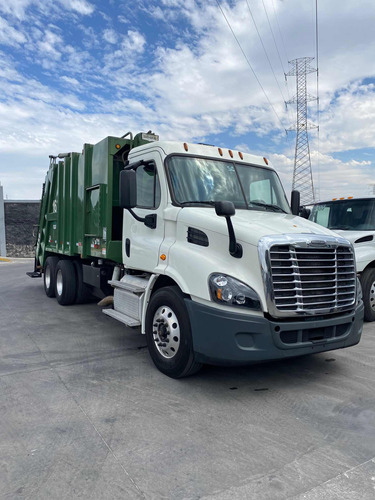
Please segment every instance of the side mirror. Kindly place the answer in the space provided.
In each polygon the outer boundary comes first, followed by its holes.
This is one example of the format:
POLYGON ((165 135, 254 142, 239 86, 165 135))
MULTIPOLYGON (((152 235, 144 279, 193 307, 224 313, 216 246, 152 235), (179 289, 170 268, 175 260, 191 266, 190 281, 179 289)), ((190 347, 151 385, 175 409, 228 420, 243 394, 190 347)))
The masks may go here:
POLYGON ((215 203, 215 210, 217 215, 219 216, 230 217, 234 215, 235 215, 235 207, 232 201, 218 201, 216 202, 215 203))
POLYGON ((291 210, 293 215, 299 215, 300 209, 300 192, 295 190, 294 189, 291 193, 291 210))
POLYGON ((137 206, 137 193, 136 178, 136 174, 135 170, 124 170, 120 172, 120 190, 119 195, 120 203, 120 207, 126 209, 131 209, 137 206))
POLYGON ((229 237, 229 251, 230 255, 236 258, 242 258, 243 252, 242 245, 236 242, 236 239, 231 219, 229 218, 235 214, 235 207, 232 201, 216 201, 215 204, 215 210, 217 215, 220 216, 225 217, 227 224, 228 231, 229 237))
POLYGON ((307 219, 308 219, 311 213, 311 210, 304 207, 302 207, 300 211, 300 217, 307 219))

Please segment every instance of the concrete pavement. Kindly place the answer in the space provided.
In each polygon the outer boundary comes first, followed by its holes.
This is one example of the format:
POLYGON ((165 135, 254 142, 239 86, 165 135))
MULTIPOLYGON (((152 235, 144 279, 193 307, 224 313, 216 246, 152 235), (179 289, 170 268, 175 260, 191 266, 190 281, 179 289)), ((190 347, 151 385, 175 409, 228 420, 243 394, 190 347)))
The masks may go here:
POLYGON ((292 499, 375 499, 375 324, 366 324, 359 346, 309 357, 242 368, 206 367, 194 377, 180 380, 172 380, 158 372, 151 362, 144 337, 103 314, 96 304, 63 307, 45 296, 41 279, 30 279, 24 273, 32 268, 32 259, 0 263, 0 499, 65 499, 79 498, 102 499, 292 499))

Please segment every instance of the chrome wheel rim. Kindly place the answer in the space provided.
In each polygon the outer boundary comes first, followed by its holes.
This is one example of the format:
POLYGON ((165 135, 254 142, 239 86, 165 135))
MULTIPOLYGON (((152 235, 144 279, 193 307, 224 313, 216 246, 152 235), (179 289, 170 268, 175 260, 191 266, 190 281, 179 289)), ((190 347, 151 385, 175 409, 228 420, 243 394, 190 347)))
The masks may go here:
POLYGON ((61 270, 59 269, 56 276, 56 290, 58 295, 61 296, 63 289, 63 279, 61 270))
POLYGON ((375 312, 375 281, 374 281, 371 286, 370 291, 370 296, 369 298, 371 310, 375 312))
POLYGON ((45 280, 46 288, 49 289, 51 285, 51 270, 50 266, 47 266, 45 270, 45 280))
POLYGON ((180 328, 178 318, 172 309, 167 306, 160 306, 154 314, 153 323, 153 339, 157 350, 164 358, 171 359, 177 354, 180 344, 180 328))

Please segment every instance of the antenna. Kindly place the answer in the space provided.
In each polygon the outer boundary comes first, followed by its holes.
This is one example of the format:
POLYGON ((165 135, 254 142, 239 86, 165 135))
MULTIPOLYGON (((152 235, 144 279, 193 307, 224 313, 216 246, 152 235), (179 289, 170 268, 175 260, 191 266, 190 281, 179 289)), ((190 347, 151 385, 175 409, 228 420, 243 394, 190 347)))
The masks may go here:
POLYGON ((317 100, 317 98, 307 93, 307 74, 318 71, 310 65, 314 57, 304 57, 289 61, 291 68, 289 72, 284 76, 296 76, 296 95, 289 101, 285 104, 296 103, 297 111, 296 129, 288 129, 287 131, 296 131, 296 142, 292 189, 300 191, 301 201, 301 205, 308 205, 315 202, 315 196, 312 173, 309 143, 308 136, 308 129, 318 128, 315 124, 308 122, 307 115, 307 103, 311 101, 317 100))

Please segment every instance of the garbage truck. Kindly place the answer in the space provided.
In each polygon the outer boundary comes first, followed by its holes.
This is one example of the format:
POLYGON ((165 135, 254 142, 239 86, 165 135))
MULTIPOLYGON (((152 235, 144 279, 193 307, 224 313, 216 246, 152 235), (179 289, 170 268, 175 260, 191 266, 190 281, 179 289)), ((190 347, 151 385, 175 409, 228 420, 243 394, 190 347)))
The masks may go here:
POLYGON ((152 361, 161 372, 173 378, 180 378, 197 372, 203 364, 242 365, 268 360, 283 359, 353 346, 360 341, 363 323, 363 307, 352 245, 345 239, 325 228, 299 217, 299 192, 292 191, 290 205, 277 173, 266 157, 212 145, 162 141, 151 132, 134 135, 129 132, 121 137, 107 137, 96 144, 84 144, 81 152, 63 153, 50 157, 50 165, 43 188, 34 269, 28 273, 32 277, 43 277, 45 294, 64 306, 85 302, 91 297, 100 297, 110 306, 103 308, 110 329, 112 318, 144 334, 152 361))
POLYGON ((349 196, 347 197, 340 197, 325 201, 316 202, 310 209, 310 220, 322 225, 337 233, 341 236, 349 240, 354 246, 357 270, 361 282, 364 307, 364 316, 365 320, 370 322, 375 321, 375 206, 375 196, 356 197, 349 196))

